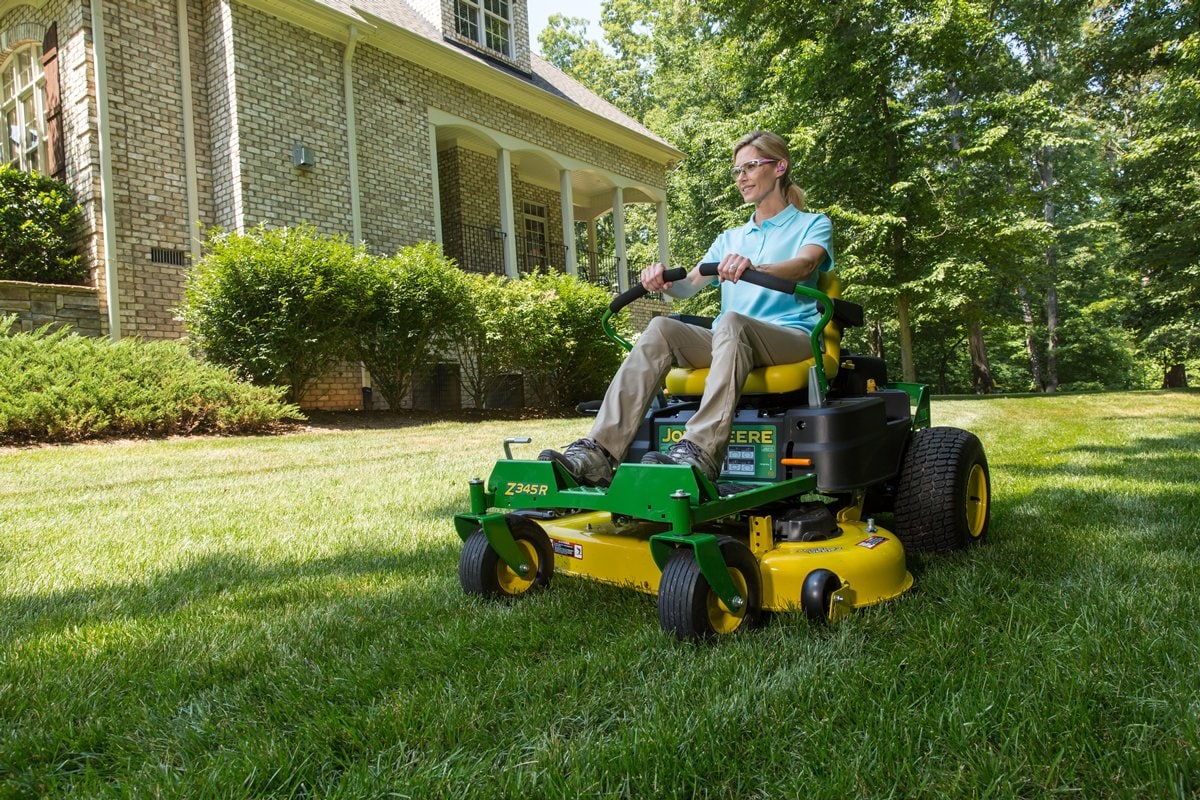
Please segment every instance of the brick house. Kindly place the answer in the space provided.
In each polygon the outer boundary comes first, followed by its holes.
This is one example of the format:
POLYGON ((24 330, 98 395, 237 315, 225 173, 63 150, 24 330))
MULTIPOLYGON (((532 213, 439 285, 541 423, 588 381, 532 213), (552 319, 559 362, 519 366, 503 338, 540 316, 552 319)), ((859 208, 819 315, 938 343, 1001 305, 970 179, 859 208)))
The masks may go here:
MULTIPOLYGON (((9 131, 1 153, 5 162, 55 175, 73 187, 85 213, 93 291, 20 301, 21 286, 0 290, 0 307, 39 321, 63 315, 76 324, 92 310, 96 332, 114 337, 173 338, 183 334, 176 315, 189 263, 200 255, 205 229, 310 223, 323 233, 343 233, 381 253, 422 240, 436 240, 465 269, 515 275, 534 266, 557 268, 607 285, 628 286, 624 246, 625 207, 634 203, 656 207, 659 252, 666 261, 666 172, 683 154, 531 52, 525 0, 0 0, 0 100, 9 131), (610 214, 615 243, 610 253, 595 252, 595 221, 610 214)), ((313 407, 353 407, 361 402, 360 375, 346 374, 321 387, 313 407)))

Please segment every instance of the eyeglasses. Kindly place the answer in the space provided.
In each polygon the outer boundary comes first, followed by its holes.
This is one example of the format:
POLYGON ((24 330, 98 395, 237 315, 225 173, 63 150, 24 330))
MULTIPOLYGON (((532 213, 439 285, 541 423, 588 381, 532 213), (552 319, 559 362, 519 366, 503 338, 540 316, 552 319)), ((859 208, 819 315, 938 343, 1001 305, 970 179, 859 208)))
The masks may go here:
POLYGON ((730 167, 730 174, 735 179, 745 172, 755 169, 762 165, 771 163, 775 163, 779 160, 771 159, 752 159, 744 162, 740 165, 730 167))

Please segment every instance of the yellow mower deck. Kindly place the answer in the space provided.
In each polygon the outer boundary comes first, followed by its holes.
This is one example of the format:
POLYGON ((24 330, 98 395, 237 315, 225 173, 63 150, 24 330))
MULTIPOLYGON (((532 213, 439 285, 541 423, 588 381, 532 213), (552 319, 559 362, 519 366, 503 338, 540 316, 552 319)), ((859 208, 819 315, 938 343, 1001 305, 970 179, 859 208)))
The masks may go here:
MULTIPOLYGON (((747 544, 759 563, 762 586, 762 609, 781 613, 799 609, 803 581, 815 568, 831 569, 843 582, 835 598, 835 607, 843 611, 872 605, 894 598, 911 587, 913 580, 906 568, 903 547, 893 534, 877 527, 868 530, 868 522, 840 522, 841 535, 818 542, 773 542, 770 517, 750 517, 747 544)), ((650 553, 650 536, 667 531, 667 525, 634 520, 614 523, 610 512, 583 512, 551 521, 535 520, 549 536, 554 550, 554 572, 575 575, 636 590, 652 595, 657 595, 661 571, 650 553)))

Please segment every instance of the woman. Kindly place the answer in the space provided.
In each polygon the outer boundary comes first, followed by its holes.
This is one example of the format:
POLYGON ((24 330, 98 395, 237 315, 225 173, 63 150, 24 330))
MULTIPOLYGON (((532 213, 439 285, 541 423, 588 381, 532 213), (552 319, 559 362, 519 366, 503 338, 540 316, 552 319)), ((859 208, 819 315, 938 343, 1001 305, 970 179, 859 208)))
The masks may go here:
MULTIPOLYGON (((665 453, 648 452, 641 462, 692 465, 713 482, 717 479, 729 440, 738 398, 749 371, 754 367, 801 361, 812 356, 810 335, 821 314, 813 303, 798 303, 794 297, 739 280, 747 270, 761 271, 816 288, 818 272, 832 269, 832 225, 827 216, 803 212, 804 194, 791 182, 791 155, 782 137, 767 131, 754 131, 734 144, 731 173, 744 200, 755 208, 747 224, 725 231, 714 242, 700 263, 717 262, 722 310, 710 330, 665 317, 654 318, 612 380, 590 434, 559 451, 545 449, 538 458, 560 463, 581 485, 606 486, 635 436, 641 421, 672 365, 710 369, 699 407, 687 423, 684 437, 665 453)), ((641 272, 640 280, 645 289, 681 299, 694 295, 713 280, 693 268, 684 279, 673 283, 663 281, 664 266, 656 262, 641 272)))

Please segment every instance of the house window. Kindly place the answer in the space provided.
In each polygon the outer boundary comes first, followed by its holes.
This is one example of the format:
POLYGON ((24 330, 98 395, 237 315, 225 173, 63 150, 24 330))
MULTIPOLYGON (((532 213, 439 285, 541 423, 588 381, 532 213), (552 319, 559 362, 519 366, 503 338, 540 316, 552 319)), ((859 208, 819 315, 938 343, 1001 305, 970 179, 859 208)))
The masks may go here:
POLYGON ((0 111, 5 123, 1 157, 3 162, 25 171, 41 170, 45 162, 45 118, 43 104, 44 78, 41 66, 40 47, 36 44, 29 44, 15 50, 0 68, 0 111))
POLYGON ((549 266, 547 260, 546 209, 544 205, 527 202, 523 202, 524 261, 526 269, 549 266))
POLYGON ((512 17, 510 0, 455 0, 455 25, 457 33, 505 56, 512 56, 512 17))

